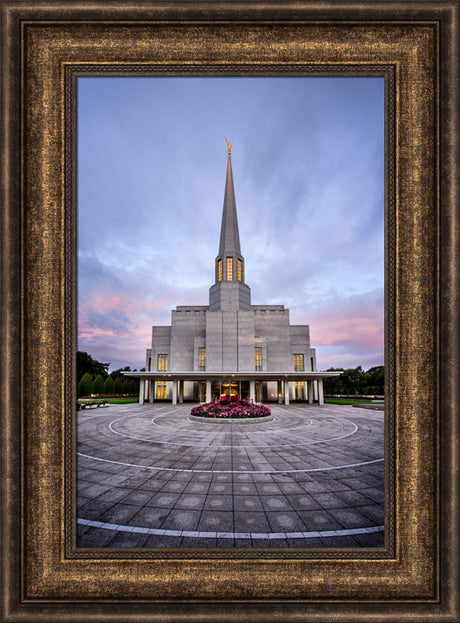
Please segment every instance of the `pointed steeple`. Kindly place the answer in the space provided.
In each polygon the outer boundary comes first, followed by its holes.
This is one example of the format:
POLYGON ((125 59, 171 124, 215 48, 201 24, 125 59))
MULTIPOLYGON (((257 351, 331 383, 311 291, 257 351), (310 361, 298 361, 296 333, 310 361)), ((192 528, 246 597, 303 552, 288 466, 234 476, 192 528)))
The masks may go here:
POLYGON ((235 196, 232 169, 231 152, 232 146, 226 138, 228 156, 220 238, 219 251, 215 261, 215 282, 210 291, 210 311, 249 310, 251 306, 250 299, 250 288, 244 283, 244 259, 241 253, 235 196))
POLYGON ((241 254, 235 196, 233 178, 231 156, 229 152, 228 156, 225 189, 222 218, 219 252, 220 257, 226 254, 242 255, 241 254))

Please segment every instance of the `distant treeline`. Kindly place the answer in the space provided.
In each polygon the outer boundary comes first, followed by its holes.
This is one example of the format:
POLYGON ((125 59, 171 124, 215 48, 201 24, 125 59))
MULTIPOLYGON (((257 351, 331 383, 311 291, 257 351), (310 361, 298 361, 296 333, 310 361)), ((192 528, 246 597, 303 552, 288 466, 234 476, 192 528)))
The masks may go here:
POLYGON ((329 368, 328 371, 341 371, 340 376, 324 379, 324 393, 330 395, 384 395, 384 366, 379 366, 373 367, 366 371, 363 370, 361 366, 349 369, 337 368, 329 368))
POLYGON ((131 378, 123 376, 121 372, 132 371, 129 366, 115 370, 110 373, 108 371, 110 363, 102 363, 96 360, 85 352, 77 351, 77 388, 79 397, 94 395, 139 395, 139 379, 131 378))

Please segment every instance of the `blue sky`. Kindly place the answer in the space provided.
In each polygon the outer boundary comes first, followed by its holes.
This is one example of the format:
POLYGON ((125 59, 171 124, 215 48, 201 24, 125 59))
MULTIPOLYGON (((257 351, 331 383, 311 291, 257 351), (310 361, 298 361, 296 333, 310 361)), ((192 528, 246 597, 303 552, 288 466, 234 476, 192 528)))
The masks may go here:
POLYGON ((151 325, 170 323, 170 310, 180 304, 207 304, 209 288, 214 279, 214 259, 218 251, 227 155, 224 134, 233 144, 232 160, 242 253, 245 258, 245 280, 251 288, 253 304, 283 304, 290 309, 291 324, 309 324, 319 369, 362 365, 364 369, 383 364, 384 184, 384 86, 382 78, 127 78, 78 78, 78 348, 115 368, 127 365, 137 369, 145 365, 145 349, 150 346, 151 325))

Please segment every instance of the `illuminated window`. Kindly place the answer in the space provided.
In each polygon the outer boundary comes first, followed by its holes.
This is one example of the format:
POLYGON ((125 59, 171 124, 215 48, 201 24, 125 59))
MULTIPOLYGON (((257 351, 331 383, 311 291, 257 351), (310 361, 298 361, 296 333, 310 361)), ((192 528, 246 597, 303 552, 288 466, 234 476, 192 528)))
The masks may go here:
POLYGON ((227 259, 227 280, 230 281, 232 280, 233 272, 233 263, 232 259, 234 259, 230 257, 228 258, 227 259))
POLYGON ((201 371, 205 371, 206 369, 206 349, 204 348, 199 348, 199 370, 201 371))
POLYGON ((222 281, 222 260, 218 260, 218 281, 222 281))
POLYGON ((301 382, 297 381, 294 383, 295 389, 295 399, 298 400, 305 400, 305 386, 304 382, 301 382))
POLYGON ((294 371, 304 371, 304 355, 302 354, 294 354, 294 371))
POLYGON ((255 371, 262 371, 262 348, 260 347, 255 347, 255 371))
POLYGON ((242 281, 242 262, 239 258, 238 261, 238 281, 242 281))
POLYGON ((168 368, 168 355, 166 354, 159 354, 158 357, 158 362, 157 369, 160 371, 166 371, 168 368))
POLYGON ((157 381, 157 386, 156 399, 159 400, 165 400, 167 397, 167 382, 163 381, 157 381))

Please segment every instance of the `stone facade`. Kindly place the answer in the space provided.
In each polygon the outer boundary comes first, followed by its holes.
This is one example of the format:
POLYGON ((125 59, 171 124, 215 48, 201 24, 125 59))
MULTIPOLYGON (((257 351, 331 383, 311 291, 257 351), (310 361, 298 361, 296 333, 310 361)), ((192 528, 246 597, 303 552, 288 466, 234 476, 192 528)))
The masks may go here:
MULTIPOLYGON (((309 327, 305 325, 290 325, 289 310, 282 305, 251 305, 251 289, 244 281, 244 258, 241 254, 231 160, 229 154, 227 166, 219 252, 215 260, 215 283, 210 287, 208 306, 178 306, 172 311, 171 326, 152 326, 152 344, 146 355, 146 372, 166 371, 177 373, 195 372, 218 373, 228 373, 229 377, 234 373, 275 372, 316 372, 316 352, 310 345, 309 327)), ((146 398, 172 398, 172 382, 154 381, 149 389, 146 398)), ((196 400, 202 398, 204 390, 197 381, 184 382, 182 397, 196 400)), ((268 399, 279 396, 279 389, 274 381, 265 381, 258 398, 268 399)), ((297 397, 293 382, 289 391, 293 399, 297 397)), ((308 399, 307 392, 301 394, 302 399, 308 399)), ((241 379, 237 391, 243 387, 241 379)))

